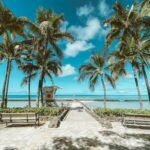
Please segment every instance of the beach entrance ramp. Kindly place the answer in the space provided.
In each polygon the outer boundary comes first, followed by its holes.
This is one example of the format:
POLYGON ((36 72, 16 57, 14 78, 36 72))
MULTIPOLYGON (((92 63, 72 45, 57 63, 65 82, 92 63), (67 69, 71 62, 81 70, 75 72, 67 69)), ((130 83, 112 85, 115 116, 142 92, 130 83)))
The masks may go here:
POLYGON ((61 89, 57 86, 47 86, 43 88, 43 92, 44 96, 43 94, 44 98, 44 102, 46 106, 57 106, 57 105, 56 101, 55 96, 57 89, 61 89))

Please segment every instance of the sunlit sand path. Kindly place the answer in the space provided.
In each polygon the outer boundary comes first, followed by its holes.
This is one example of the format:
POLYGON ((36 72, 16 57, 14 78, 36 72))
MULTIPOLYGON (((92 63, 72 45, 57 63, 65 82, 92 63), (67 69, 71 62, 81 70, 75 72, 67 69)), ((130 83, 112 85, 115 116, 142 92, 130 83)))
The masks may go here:
MULTIPOLYGON (((60 124, 59 128, 48 128, 48 122, 43 126, 37 128, 31 127, 4 128, 0 128, 0 150, 2 150, 7 147, 12 149, 15 148, 21 150, 62 150, 60 149, 71 150, 81 149, 90 150, 108 150, 113 148, 118 149, 125 148, 123 147, 130 148, 143 147, 146 143, 149 147, 149 142, 140 138, 137 138, 133 136, 125 137, 124 132, 133 133, 132 130, 127 130, 121 126, 116 123, 114 129, 107 129, 103 127, 89 114, 83 109, 81 104, 75 101, 71 103, 71 109, 65 119, 60 124)), ((138 130, 134 130, 134 132, 138 133, 138 130)), ((144 131, 141 133, 145 133, 148 131, 144 131)))
POLYGON ((61 123, 60 128, 61 129, 66 129, 66 133, 64 134, 68 134, 68 136, 70 135, 79 137, 84 136, 89 136, 89 137, 94 135, 95 134, 96 136, 97 130, 98 132, 101 128, 101 125, 90 115, 83 109, 81 104, 78 102, 73 102, 71 106, 71 109, 65 120, 61 123))

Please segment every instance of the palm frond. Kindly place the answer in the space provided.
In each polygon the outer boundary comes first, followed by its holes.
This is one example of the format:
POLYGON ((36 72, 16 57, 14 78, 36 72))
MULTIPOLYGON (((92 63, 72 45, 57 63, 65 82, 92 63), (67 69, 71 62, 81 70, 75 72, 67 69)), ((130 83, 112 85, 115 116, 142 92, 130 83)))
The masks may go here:
POLYGON ((97 54, 93 54, 91 57, 92 62, 95 64, 97 65, 95 66, 102 68, 103 67, 105 62, 103 57, 101 55, 97 54))
POLYGON ((52 85, 54 85, 54 81, 52 76, 49 71, 46 71, 47 75, 50 79, 52 83, 52 85))
POLYGON ((107 74, 105 74, 105 77, 106 79, 110 84, 113 88, 116 88, 115 81, 112 77, 107 74))
POLYGON ((114 39, 118 38, 119 34, 120 34, 120 30, 116 28, 115 29, 111 29, 107 35, 106 38, 106 46, 109 47, 110 45, 114 40, 114 39))
POLYGON ((98 74, 96 73, 97 74, 93 73, 89 78, 89 87, 93 92, 95 90, 95 86, 98 81, 98 74))
POLYGON ((114 6, 113 7, 113 8, 116 13, 118 17, 125 19, 127 18, 127 11, 125 7, 119 2, 116 2, 114 6))

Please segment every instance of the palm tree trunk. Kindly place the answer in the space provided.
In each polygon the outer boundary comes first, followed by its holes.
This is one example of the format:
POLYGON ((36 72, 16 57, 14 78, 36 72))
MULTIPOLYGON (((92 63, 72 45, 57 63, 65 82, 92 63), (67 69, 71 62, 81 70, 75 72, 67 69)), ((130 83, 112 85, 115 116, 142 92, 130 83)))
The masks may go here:
POLYGON ((45 50, 44 53, 45 51, 44 55, 46 53, 48 46, 48 38, 46 36, 45 41, 45 50))
POLYGON ((134 73, 134 78, 137 90, 138 94, 138 98, 140 106, 140 109, 143 109, 143 103, 142 105, 141 95, 138 82, 136 71, 136 69, 132 64, 132 68, 134 73))
POLYGON ((7 106, 8 98, 7 100, 8 95, 9 83, 10 79, 11 67, 11 59, 10 61, 8 71, 7 81, 6 90, 5 97, 6 95, 5 100, 5 108, 7 108, 7 106))
POLYGON ((147 89, 149 100, 150 102, 150 88, 147 75, 146 72, 144 64, 142 66, 143 75, 144 75, 145 82, 147 89))
POLYGON ((5 99, 5 94, 7 81, 8 72, 9 64, 9 60, 7 60, 7 66, 5 76, 3 87, 2 94, 2 102, 1 106, 3 109, 4 105, 5 99))
POLYGON ((30 87, 31 79, 29 75, 28 86, 28 107, 31 107, 31 103, 30 92, 30 87))
POLYGON ((44 106, 43 95, 43 77, 44 79, 43 74, 42 72, 41 83, 41 91, 40 89, 41 93, 41 105, 44 106))
POLYGON ((36 103, 37 107, 39 107, 40 93, 40 85, 41 83, 39 79, 39 82, 37 94, 37 98, 36 103))
POLYGON ((5 101, 6 97, 6 89, 7 83, 9 72, 10 61, 11 60, 7 59, 7 66, 6 71, 5 78, 3 86, 2 95, 2 107, 5 107, 6 99, 5 101))
POLYGON ((104 81, 103 76, 101 76, 101 80, 104 92, 104 109, 106 109, 106 89, 104 81))
POLYGON ((41 71, 39 82, 38 87, 37 96, 37 100, 36 101, 37 107, 39 107, 40 95, 42 84, 42 72, 44 71, 41 71))
POLYGON ((39 107, 40 95, 40 88, 41 80, 39 80, 38 89, 37 94, 37 98, 36 103, 37 107, 39 107))
POLYGON ((42 108, 44 106, 43 95, 43 91, 42 87, 40 91, 41 93, 41 102, 42 108))

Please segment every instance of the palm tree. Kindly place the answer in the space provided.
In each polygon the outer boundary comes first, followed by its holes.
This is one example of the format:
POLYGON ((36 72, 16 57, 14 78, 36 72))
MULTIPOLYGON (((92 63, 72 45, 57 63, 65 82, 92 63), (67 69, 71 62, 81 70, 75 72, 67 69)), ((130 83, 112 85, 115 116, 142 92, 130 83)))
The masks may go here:
POLYGON ((31 107, 31 101, 30 94, 31 80, 33 80, 37 75, 37 70, 38 68, 37 67, 32 64, 34 63, 29 62, 20 66, 21 69, 25 74, 26 75, 23 79, 21 84, 22 86, 28 84, 28 107, 31 107))
MULTIPOLYGON (((121 43, 126 40, 123 39, 130 37, 130 38, 134 38, 134 48, 136 48, 134 51, 130 52, 130 49, 126 49, 128 52, 128 54, 126 52, 125 55, 131 55, 131 56, 136 55, 140 52, 139 49, 140 49, 143 51, 144 50, 146 49, 140 48, 141 43, 142 43, 141 40, 143 38, 143 37, 148 39, 149 35, 150 23, 149 25, 150 19, 150 18, 144 16, 149 16, 148 14, 144 13, 147 9, 146 4, 148 4, 148 1, 143 1, 143 2, 139 8, 139 6, 137 2, 135 2, 131 7, 129 11, 127 7, 126 9, 121 3, 117 2, 114 6, 113 8, 115 12, 115 15, 111 17, 103 23, 106 25, 110 25, 111 29, 107 35, 106 39, 106 43, 108 47, 116 38, 118 40, 118 44, 120 41, 121 43)), ((142 69, 143 67, 144 78, 145 80, 148 93, 149 95, 150 91, 149 85, 145 69, 145 64, 144 62, 142 69)), ((141 58, 143 59, 145 56, 145 55, 141 58)), ((144 44, 146 43, 145 41, 144 44)))
POLYGON ((90 60, 90 62, 81 66, 79 69, 79 81, 83 81, 86 78, 90 79, 89 80, 89 88, 92 90, 96 89, 95 88, 95 86, 98 81, 99 78, 101 80, 102 88, 103 86, 104 96, 104 108, 106 108, 106 90, 105 79, 111 84, 113 88, 115 88, 115 84, 113 79, 108 74, 107 67, 105 67, 105 59, 99 54, 92 54, 90 60))
MULTIPOLYGON (((143 0, 141 4, 140 11, 140 16, 144 18, 143 21, 144 23, 145 21, 144 25, 145 25, 143 30, 144 32, 142 41, 140 43, 140 54, 138 55, 142 56, 142 60, 145 60, 145 57, 146 57, 147 60, 149 60, 150 52, 150 43, 149 39, 150 35, 150 10, 149 12, 150 4, 150 0, 143 0), (143 56, 144 54, 144 58, 143 56)), ((149 68, 150 64, 148 61, 148 66, 146 62, 145 64, 145 61, 144 62, 143 64, 142 62, 142 70, 145 81, 145 83, 146 85, 149 98, 149 102, 150 100, 150 86, 148 80, 147 74, 145 68, 145 66, 149 68)))
POLYGON ((140 16, 145 17, 146 16, 150 16, 150 10, 149 12, 150 4, 150 0, 143 0, 140 5, 140 16))
POLYGON ((63 15, 55 15, 53 11, 49 10, 49 9, 47 10, 43 8, 39 8, 37 11, 36 23, 34 25, 30 24, 29 27, 30 30, 33 36, 35 36, 37 49, 37 51, 40 46, 40 45, 44 46, 44 51, 46 51, 50 46, 55 52, 57 56, 58 54, 58 57, 62 58, 63 55, 61 49, 58 47, 57 42, 59 40, 71 40, 73 39, 72 35, 68 32, 62 32, 60 29, 60 27, 63 22, 63 15))
POLYGON ((137 72, 140 74, 142 73, 141 70, 141 58, 137 55, 131 55, 136 52, 138 46, 135 41, 134 38, 128 37, 129 38, 124 38, 124 39, 120 45, 118 47, 117 51, 113 52, 109 59, 109 69, 111 70, 112 78, 116 80, 117 80, 119 76, 123 76, 126 75, 126 70, 125 68, 126 64, 131 64, 134 76, 134 78, 138 95, 139 105, 140 103, 140 109, 144 108, 143 107, 142 101, 141 98, 141 94, 138 81, 137 72))
POLYGON ((2 58, 7 60, 7 65, 5 77, 3 89, 2 94, 2 107, 7 107, 7 96, 9 84, 9 78, 11 69, 12 59, 13 61, 16 57, 17 58, 16 61, 19 61, 20 51, 17 47, 24 43, 18 42, 14 42, 15 37, 19 35, 20 36, 24 38, 26 38, 26 36, 24 33, 24 27, 26 24, 30 24, 30 20, 29 22, 25 17, 18 17, 18 18, 14 16, 10 10, 5 7, 1 2, 0 4, 0 37, 1 35, 3 39, 2 43, 3 42, 0 46, 0 54, 2 58))
POLYGON ((6 34, 8 34, 9 33, 13 39, 17 36, 15 35, 21 35, 19 36, 25 37, 24 30, 23 26, 28 22, 27 18, 23 17, 18 17, 18 18, 14 16, 10 10, 8 9, 0 2, 0 15, 1 13, 0 18, 0 36, 3 36, 4 41, 5 39, 6 34))
POLYGON ((0 54, 3 59, 7 61, 7 65, 5 77, 3 88, 2 95, 2 107, 7 107, 7 96, 8 94, 9 80, 12 67, 12 61, 14 61, 19 65, 21 64, 22 48, 22 42, 12 42, 12 39, 11 41, 7 35, 7 41, 5 38, 5 43, 0 44, 0 54))
POLYGON ((38 52, 34 52, 33 57, 34 63, 33 61, 34 67, 35 65, 38 69, 38 73, 40 74, 40 77, 38 86, 37 97, 38 95, 37 100, 37 105, 39 108, 39 103, 40 97, 41 95, 41 102, 42 106, 44 105, 43 98, 43 90, 42 92, 43 87, 43 83, 46 76, 48 76, 50 80, 52 83, 52 84, 54 83, 53 79, 53 75, 58 76, 58 75, 61 71, 61 65, 60 61, 56 55, 53 51, 49 49, 44 53, 43 52, 44 46, 43 48, 41 47, 38 52))
POLYGON ((113 41, 116 40, 117 40, 118 44, 119 42, 124 40, 124 38, 128 37, 132 37, 136 43, 137 44, 139 44, 139 40, 141 36, 146 37, 144 38, 149 38, 150 34, 150 19, 148 14, 143 13, 143 11, 147 10, 147 6, 146 9, 144 6, 149 2, 146 0, 144 0, 140 8, 137 2, 133 3, 133 4, 129 10, 128 8, 123 6, 120 2, 116 2, 114 6, 113 7, 115 14, 105 21, 104 24, 106 26, 110 26, 110 30, 107 35, 106 38, 106 45, 109 46, 110 46, 113 41))
MULTIPOLYGON (((68 39, 71 40, 73 39, 70 33, 66 32, 62 32, 60 29, 60 26, 63 21, 63 17, 62 15, 58 16, 54 14, 51 10, 46 10, 42 8, 40 8, 39 10, 38 8, 36 22, 34 25, 30 24, 29 27, 30 30, 32 34, 34 40, 33 45, 35 49, 36 50, 40 52, 42 56, 46 56, 45 55, 49 49, 49 48, 61 59, 63 56, 61 49, 59 48, 57 43, 59 39, 60 40, 64 40, 68 39), (42 46, 42 51, 40 50, 41 48, 42 46)), ((39 88, 37 96, 37 101, 39 104, 40 93, 40 89, 42 94, 42 87, 41 89, 43 82, 43 75, 42 71, 44 67, 44 62, 42 67, 41 65, 41 74, 39 84, 39 88)), ((43 98, 41 93, 41 101, 43 101, 43 98)), ((42 103, 43 105, 43 102, 42 103)))
POLYGON ((134 3, 131 7, 129 11, 128 8, 124 7, 120 2, 116 2, 114 6, 113 7, 115 14, 108 19, 104 22, 104 25, 109 26, 111 27, 109 32, 108 33, 106 37, 106 43, 108 47, 115 39, 121 40, 119 39, 122 39, 128 36, 137 37, 137 36, 139 29, 141 19, 140 19, 136 10, 137 4, 138 3, 134 3))
MULTIPOLYGON (((149 60, 150 54, 150 40, 148 39, 142 39, 142 37, 139 41, 139 43, 140 44, 136 45, 138 50, 136 50, 136 53, 138 54, 134 54, 136 56, 139 61, 140 66, 141 68, 140 75, 144 77, 145 83, 146 86, 149 99, 150 102, 150 88, 148 79, 146 71, 145 67, 146 68, 148 68, 149 70, 150 64, 149 60)), ((132 54, 130 54, 130 55, 134 55, 132 54)))

